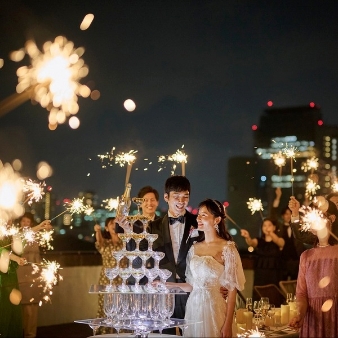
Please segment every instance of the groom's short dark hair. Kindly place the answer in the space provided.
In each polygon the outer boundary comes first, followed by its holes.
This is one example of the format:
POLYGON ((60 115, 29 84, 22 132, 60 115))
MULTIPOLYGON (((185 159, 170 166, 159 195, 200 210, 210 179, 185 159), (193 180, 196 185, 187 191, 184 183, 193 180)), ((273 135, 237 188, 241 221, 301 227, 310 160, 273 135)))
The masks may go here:
POLYGON ((178 191, 176 192, 185 191, 189 191, 189 195, 191 189, 190 182, 185 176, 177 175, 176 175, 168 178, 165 183, 165 193, 169 194, 172 191, 178 191))

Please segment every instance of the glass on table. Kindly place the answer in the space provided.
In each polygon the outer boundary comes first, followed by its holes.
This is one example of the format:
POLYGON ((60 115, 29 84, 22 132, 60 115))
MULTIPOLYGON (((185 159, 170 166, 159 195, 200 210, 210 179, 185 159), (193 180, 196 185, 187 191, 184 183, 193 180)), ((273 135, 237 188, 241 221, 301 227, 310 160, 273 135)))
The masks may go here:
POLYGON ((247 311, 253 311, 253 309, 252 298, 246 298, 246 307, 247 311))
POLYGON ((101 325, 101 319, 97 318, 98 319, 93 319, 87 324, 92 328, 93 332, 93 336, 95 336, 98 329, 101 325))
POLYGON ((287 293, 286 302, 288 305, 290 301, 291 303, 293 300, 293 294, 291 293, 287 293))
POLYGON ((111 293, 107 293, 109 294, 104 294, 104 305, 103 307, 106 318, 103 322, 108 325, 112 324, 112 315, 114 303, 113 295, 115 294, 111 293))

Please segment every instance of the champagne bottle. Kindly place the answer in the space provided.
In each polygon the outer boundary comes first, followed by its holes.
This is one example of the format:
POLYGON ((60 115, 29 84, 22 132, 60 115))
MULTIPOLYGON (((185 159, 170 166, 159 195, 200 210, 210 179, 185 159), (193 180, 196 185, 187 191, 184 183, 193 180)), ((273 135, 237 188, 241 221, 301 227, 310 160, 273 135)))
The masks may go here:
POLYGON ((125 188, 124 194, 120 198, 116 214, 116 216, 128 216, 129 214, 130 207, 131 203, 130 193, 131 189, 131 185, 132 184, 128 183, 125 188))

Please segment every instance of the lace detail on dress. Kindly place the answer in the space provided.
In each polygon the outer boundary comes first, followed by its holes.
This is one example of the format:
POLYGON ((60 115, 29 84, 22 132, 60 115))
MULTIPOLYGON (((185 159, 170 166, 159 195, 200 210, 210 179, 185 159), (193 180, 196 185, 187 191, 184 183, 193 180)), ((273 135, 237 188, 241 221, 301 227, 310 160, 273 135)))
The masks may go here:
POLYGON ((193 285, 193 278, 191 269, 190 264, 191 259, 194 255, 194 245, 192 245, 188 252, 186 260, 186 273, 185 271, 186 278, 186 282, 192 285, 193 285))
POLYGON ((230 290, 236 289, 240 291, 244 289, 245 279, 244 272, 242 266, 241 259, 235 245, 235 242, 231 241, 228 241, 226 247, 225 245, 223 249, 222 256, 224 263, 224 271, 220 277, 220 284, 224 287, 230 290))

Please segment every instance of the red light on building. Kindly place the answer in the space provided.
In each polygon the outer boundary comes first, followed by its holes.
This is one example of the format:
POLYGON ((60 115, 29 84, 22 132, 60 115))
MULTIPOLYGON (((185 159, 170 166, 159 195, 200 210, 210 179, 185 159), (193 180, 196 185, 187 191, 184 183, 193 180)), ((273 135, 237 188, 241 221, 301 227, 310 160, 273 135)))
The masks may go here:
POLYGON ((197 215, 198 214, 198 210, 199 209, 195 208, 192 210, 192 214, 197 215))
POLYGON ((267 102, 267 106, 270 107, 274 106, 273 105, 273 100, 272 102, 271 100, 267 102))
POLYGON ((309 105, 312 109, 313 108, 315 107, 315 103, 314 102, 310 102, 309 105))
POLYGON ((258 129, 257 125, 252 125, 251 129, 254 131, 258 129))
POLYGON ((317 123, 320 127, 321 126, 323 125, 323 121, 322 120, 318 120, 317 123))
POLYGON ((228 207, 229 206, 229 202, 228 201, 224 201, 223 203, 224 207, 228 207))
POLYGON ((47 186, 46 190, 50 192, 51 190, 52 192, 52 186, 47 186))

